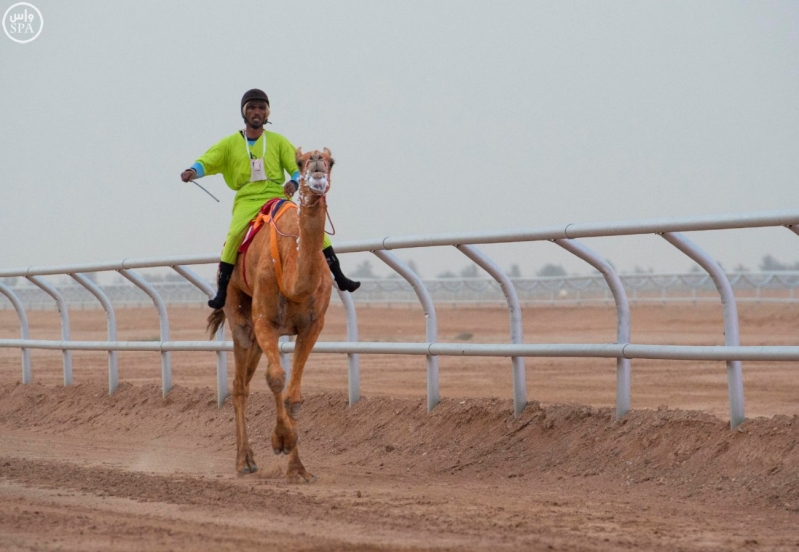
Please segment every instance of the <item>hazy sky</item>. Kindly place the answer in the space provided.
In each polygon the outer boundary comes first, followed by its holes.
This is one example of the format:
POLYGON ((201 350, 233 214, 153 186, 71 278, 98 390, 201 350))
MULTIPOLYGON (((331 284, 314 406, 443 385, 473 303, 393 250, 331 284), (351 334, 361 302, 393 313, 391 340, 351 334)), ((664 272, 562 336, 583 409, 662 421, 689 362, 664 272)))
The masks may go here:
MULTIPOLYGON (((345 1, 329 2, 145 1, 129 2, 32 0, 46 21, 38 39, 22 46, 0 34, 0 233, 0 268, 219 252, 226 233, 234 194, 218 175, 200 181, 222 200, 218 205, 196 187, 181 182, 178 174, 215 142, 243 126, 238 106, 243 92, 255 86, 266 90, 272 103, 271 129, 306 149, 330 148, 337 160, 329 202, 339 242, 384 236, 545 226, 557 224, 778 210, 799 207, 799 2, 667 2, 345 1)), ((791 264, 799 259, 799 237, 783 229, 691 234, 729 269, 741 262, 753 269, 767 252, 791 264)), ((620 269, 686 270, 693 264, 659 237, 585 240, 620 269)), ((548 262, 563 264, 570 272, 588 272, 587 267, 552 244, 484 248, 505 268, 516 262, 528 276, 548 262)), ((400 258, 415 260, 424 277, 466 266, 467 258, 450 249, 399 251, 400 258)), ((342 261, 350 269, 365 257, 345 256, 342 261)), ((16 1, 2 0, 0 13, 16 1)))

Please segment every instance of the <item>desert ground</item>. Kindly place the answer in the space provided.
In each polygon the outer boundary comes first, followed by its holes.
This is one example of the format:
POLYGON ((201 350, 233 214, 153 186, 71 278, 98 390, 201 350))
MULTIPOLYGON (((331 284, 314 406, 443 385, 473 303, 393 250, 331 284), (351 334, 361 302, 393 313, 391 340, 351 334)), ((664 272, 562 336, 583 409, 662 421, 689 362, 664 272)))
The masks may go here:
MULTIPOLYGON (((614 421, 615 359, 526 359, 528 406, 518 419, 512 414, 510 358, 440 358, 441 405, 426 412, 424 356, 361 356, 361 402, 347 405, 347 364, 345 355, 312 355, 306 368, 299 426, 301 456, 318 482, 299 485, 285 482, 286 457, 273 455, 269 441, 274 422, 274 402, 265 382, 263 361, 255 377, 248 411, 250 438, 260 470, 248 476, 236 475, 233 409, 230 401, 217 408, 215 353, 172 353, 174 390, 161 397, 159 353, 119 352, 119 390, 108 396, 106 352, 73 352, 74 385, 62 387, 62 354, 56 351, 32 351, 33 385, 21 385, 21 352, 0 348, 0 549, 5 550, 654 550, 799 550, 799 376, 797 363, 744 362, 747 422, 730 430, 724 362, 632 361, 632 412, 614 421)), ((684 303, 633 307, 633 343, 723 344, 721 305, 684 303)), ((524 309, 526 343, 615 342, 615 312, 612 306, 540 307, 524 309)), ((440 341, 507 342, 509 333, 507 308, 442 306, 438 311, 440 341)), ((799 310, 794 304, 739 304, 742 344, 796 345, 799 338, 799 310)), ((360 338, 365 341, 423 341, 425 316, 417 307, 358 308, 360 338)), ((117 310, 120 340, 158 340, 158 320, 153 308, 117 310)), ((172 340, 204 339, 206 308, 170 308, 172 340)), ((104 340, 106 315, 99 310, 71 310, 72 339, 104 340)), ((56 311, 29 311, 32 339, 61 339, 56 311)), ((342 309, 332 306, 321 341, 345 340, 346 330, 342 309)), ((14 310, 0 311, 0 338, 19 338, 19 326, 14 310)), ((229 386, 235 369, 229 354, 229 386)))

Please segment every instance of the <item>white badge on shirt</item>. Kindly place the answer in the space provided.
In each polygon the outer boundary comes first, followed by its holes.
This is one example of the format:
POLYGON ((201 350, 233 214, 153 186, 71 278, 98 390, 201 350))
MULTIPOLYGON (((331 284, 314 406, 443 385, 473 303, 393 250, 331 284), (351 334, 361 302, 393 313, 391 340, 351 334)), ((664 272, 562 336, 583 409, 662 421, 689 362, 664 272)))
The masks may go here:
POLYGON ((262 136, 262 158, 255 158, 250 151, 250 149, 246 135, 246 130, 241 132, 244 139, 245 150, 249 158, 251 167, 250 182, 262 181, 267 180, 267 177, 264 166, 264 159, 266 151, 266 145, 267 137, 265 133, 262 136))
POLYGON ((250 182, 262 181, 267 179, 263 163, 263 159, 250 159, 251 171, 250 182))

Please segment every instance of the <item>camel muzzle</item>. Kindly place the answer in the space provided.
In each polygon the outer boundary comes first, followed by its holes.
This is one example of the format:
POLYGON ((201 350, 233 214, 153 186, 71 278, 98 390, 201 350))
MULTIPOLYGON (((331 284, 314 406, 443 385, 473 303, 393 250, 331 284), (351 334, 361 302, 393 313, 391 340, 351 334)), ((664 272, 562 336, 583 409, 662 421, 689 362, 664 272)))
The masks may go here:
POLYGON ((323 194, 327 191, 329 184, 328 176, 325 174, 323 172, 321 176, 316 176, 314 175, 307 179, 307 184, 310 189, 314 192, 319 194, 323 194))

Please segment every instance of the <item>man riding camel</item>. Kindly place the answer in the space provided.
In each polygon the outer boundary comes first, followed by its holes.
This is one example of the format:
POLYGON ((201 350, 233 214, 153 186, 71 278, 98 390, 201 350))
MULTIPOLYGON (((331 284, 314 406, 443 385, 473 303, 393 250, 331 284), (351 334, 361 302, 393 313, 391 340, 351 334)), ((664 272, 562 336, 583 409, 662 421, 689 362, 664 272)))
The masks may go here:
MULTIPOLYGON (((187 182, 204 176, 222 173, 227 186, 237 192, 233 204, 233 216, 221 257, 218 274, 218 291, 216 297, 208 301, 209 307, 217 309, 224 307, 229 282, 234 269, 239 247, 250 223, 268 200, 275 198, 292 197, 298 188, 299 173, 295 158, 295 148, 284 136, 263 129, 270 114, 269 98, 262 90, 253 89, 246 92, 241 99, 241 113, 247 128, 222 139, 198 159, 192 166, 181 173, 182 181, 187 182), (285 172, 292 178, 286 183, 285 172)), ((323 252, 338 287, 343 291, 353 292, 360 287, 360 282, 351 280, 343 274, 329 238, 324 235, 323 252)))

